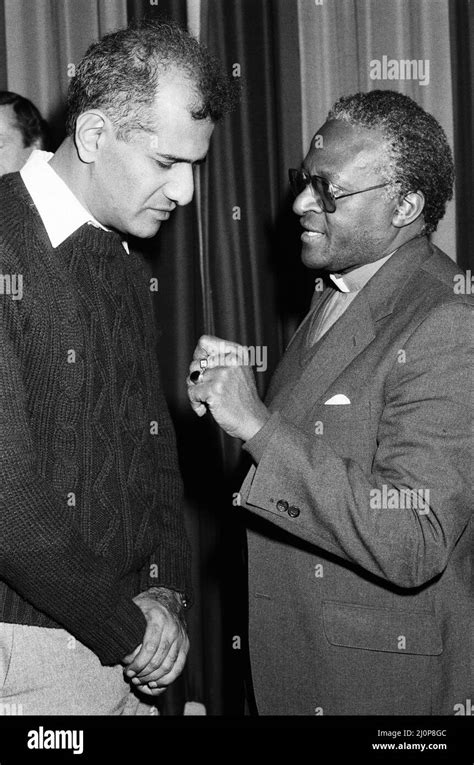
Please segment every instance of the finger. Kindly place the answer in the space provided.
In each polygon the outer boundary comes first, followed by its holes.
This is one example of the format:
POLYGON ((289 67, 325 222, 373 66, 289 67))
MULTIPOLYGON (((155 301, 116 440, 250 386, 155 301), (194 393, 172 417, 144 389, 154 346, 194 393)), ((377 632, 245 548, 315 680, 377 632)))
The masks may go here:
POLYGON ((209 367, 203 370, 199 377, 199 380, 194 384, 188 376, 187 380, 188 390, 189 395, 193 395, 195 400, 199 400, 200 396, 204 402, 203 393, 206 389, 212 387, 217 382, 223 378, 223 373, 225 373, 225 367, 217 366, 213 368, 209 367))
POLYGON ((145 685, 143 686, 137 686, 136 688, 139 692, 149 696, 156 696, 160 695, 166 691, 168 686, 161 688, 150 687, 145 685))
POLYGON ((208 359, 202 359, 198 360, 195 360, 190 363, 188 375, 187 382, 191 382, 195 383, 196 381, 193 377, 195 374, 199 378, 204 372, 208 366, 208 359))
POLYGON ((121 662, 127 665, 130 664, 133 660, 138 654, 143 644, 139 644, 135 650, 131 653, 126 656, 121 662))
MULTIPOLYGON (((204 335, 199 339, 194 352, 193 359, 198 361, 203 358, 207 357, 210 365, 212 364, 213 357, 222 358, 230 354, 235 354, 241 346, 233 341, 226 340, 214 336, 204 335)), ((219 365, 219 361, 217 361, 217 365, 219 365)))
POLYGON ((186 645, 181 648, 175 661, 170 669, 159 676, 157 672, 156 675, 158 676, 150 678, 147 682, 148 687, 161 687, 166 686, 166 687, 175 681, 183 671, 187 658, 189 647, 189 640, 186 645))
POLYGON ((169 642, 166 640, 161 643, 156 651, 152 654, 147 662, 143 662, 141 666, 136 670, 131 678, 131 682, 135 685, 140 685, 142 682, 138 674, 144 671, 156 671, 161 665, 169 650, 169 642))
POLYGON ((125 674, 130 677, 143 670, 153 658, 160 648, 163 639, 164 625, 162 622, 148 622, 144 637, 142 646, 139 652, 127 668, 125 674))
POLYGON ((205 357, 201 357, 192 361, 189 366, 188 376, 186 380, 187 383, 197 384, 203 382, 205 373, 208 381, 209 377, 209 372, 214 369, 240 366, 245 355, 245 349, 238 350, 240 347, 229 346, 222 340, 218 355, 214 355, 205 357))
POLYGON ((207 412, 207 407, 203 404, 191 404, 191 406, 195 413, 200 417, 204 416, 207 412))
POLYGON ((188 383, 188 396, 190 403, 191 407, 196 414, 201 417, 207 413, 207 409, 204 403, 199 400, 195 398, 194 394, 195 384, 191 383, 188 383))
MULTIPOLYGON (((169 618, 164 621, 159 621, 161 629, 158 640, 157 637, 158 633, 151 627, 156 622, 150 622, 144 637, 144 646, 148 645, 152 647, 147 657, 148 661, 143 661, 139 667, 135 671, 136 676, 146 667, 148 671, 153 671, 159 668, 169 652, 172 645, 185 634, 179 622, 173 618, 169 618), (151 641, 147 640, 149 635, 151 641)), ((136 658, 134 663, 140 661, 140 653, 136 658)), ((132 664, 129 668, 133 668, 132 664)))
POLYGON ((193 358, 194 360, 198 360, 206 357, 212 354, 217 348, 220 342, 222 342, 220 338, 214 336, 208 335, 202 335, 199 339, 194 351, 193 358))
POLYGON ((177 639, 170 644, 168 652, 164 656, 158 667, 151 663, 144 668, 134 679, 140 680, 140 682, 145 683, 152 679, 156 680, 160 675, 160 673, 165 674, 171 669, 177 658, 185 635, 179 635, 177 639))
POLYGON ((174 682, 178 678, 182 672, 185 666, 187 658, 187 650, 185 651, 180 651, 177 659, 170 671, 161 677, 157 682, 157 687, 168 686, 174 682))
POLYGON ((188 382, 188 397, 192 408, 198 416, 202 416, 207 412, 209 403, 216 392, 216 386, 221 385, 223 368, 207 369, 197 383, 188 382))
POLYGON ((167 655, 164 659, 159 668, 154 670, 147 666, 137 677, 143 685, 153 681, 157 681, 168 674, 172 671, 183 651, 185 659, 189 649, 189 640, 186 634, 183 631, 179 638, 172 645, 167 655))
POLYGON ((151 682, 155 682, 157 687, 159 685, 158 681, 172 670, 180 654, 180 647, 176 644, 167 655, 158 669, 150 670, 150 665, 143 670, 139 675, 133 678, 133 682, 137 681, 141 685, 146 685, 151 682))

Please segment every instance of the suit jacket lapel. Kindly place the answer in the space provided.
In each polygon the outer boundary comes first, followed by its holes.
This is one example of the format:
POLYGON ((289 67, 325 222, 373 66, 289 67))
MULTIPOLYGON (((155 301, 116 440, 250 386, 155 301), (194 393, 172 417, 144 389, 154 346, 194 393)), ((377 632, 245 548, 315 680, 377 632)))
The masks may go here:
POLYGON ((300 369, 300 357, 304 353, 305 329, 309 326, 307 316, 293 338, 272 382, 267 401, 271 408, 279 408, 283 415, 288 407, 293 421, 303 417, 309 405, 315 405, 333 382, 343 371, 367 346, 377 336, 377 323, 391 314, 401 291, 410 280, 413 273, 432 252, 427 238, 413 239, 397 251, 370 280, 340 318, 306 355, 305 365, 298 380, 294 382, 284 404, 279 400, 277 406, 272 407, 272 401, 277 398, 282 380, 290 374, 294 377, 294 369, 300 369))
POLYGON ((283 414, 288 407, 292 418, 297 420, 304 416, 309 404, 312 407, 324 394, 331 384, 363 349, 372 341, 376 334, 369 305, 359 295, 340 318, 306 355, 306 364, 302 370, 300 366, 300 354, 304 352, 305 332, 301 333, 300 341, 294 344, 292 351, 293 359, 286 359, 295 367, 301 369, 301 376, 293 387, 285 406, 279 407, 283 414))
POLYGON ((322 291, 315 291, 311 301, 310 309, 300 324, 291 338, 285 350, 286 354, 293 344, 308 327, 309 323, 310 323, 315 312, 320 310, 323 304, 333 291, 331 283, 329 282, 322 291))

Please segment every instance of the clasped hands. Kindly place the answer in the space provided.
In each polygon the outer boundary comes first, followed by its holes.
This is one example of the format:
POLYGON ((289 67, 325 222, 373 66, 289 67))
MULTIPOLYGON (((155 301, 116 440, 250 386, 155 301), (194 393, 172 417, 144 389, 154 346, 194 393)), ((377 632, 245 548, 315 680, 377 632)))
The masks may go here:
POLYGON ((192 408, 199 417, 203 416, 208 410, 223 430, 230 435, 247 441, 259 431, 270 417, 270 413, 259 397, 256 388, 254 374, 249 363, 248 349, 234 342, 226 341, 216 337, 204 335, 198 341, 189 370, 189 375, 187 379, 188 395, 192 408))
MULTIPOLYGON (((187 380, 188 394, 192 408, 198 416, 203 416, 208 410, 222 429, 230 435, 246 441, 253 437, 270 417, 270 413, 259 398, 252 369, 249 364, 245 346, 215 337, 202 335, 195 349, 187 380), (191 375, 198 378, 194 383, 191 379, 191 375)), ((152 588, 134 598, 148 622, 142 644, 122 660, 125 665, 124 674, 140 692, 155 696, 161 694, 177 678, 184 668, 189 646, 180 603, 177 594, 164 588, 152 588)))
POLYGON ((149 589, 132 599, 146 617, 147 625, 143 641, 134 651, 122 660, 125 665, 124 674, 139 691, 145 694, 155 696, 160 695, 181 673, 185 664, 189 646, 180 600, 177 593, 162 587, 149 589))

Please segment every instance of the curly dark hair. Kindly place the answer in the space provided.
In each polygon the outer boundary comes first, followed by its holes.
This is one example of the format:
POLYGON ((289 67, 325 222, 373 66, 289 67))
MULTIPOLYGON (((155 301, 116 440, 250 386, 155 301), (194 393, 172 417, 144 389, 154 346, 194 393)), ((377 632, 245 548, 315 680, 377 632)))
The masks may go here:
POLYGON ((41 149, 47 149, 49 142, 49 130, 48 125, 32 102, 26 98, 16 93, 8 91, 0 91, 0 106, 12 105, 16 120, 16 126, 22 135, 24 148, 32 146, 38 140, 41 149))
POLYGON ((331 109, 327 119, 339 119, 368 128, 381 128, 387 139, 387 145, 380 169, 390 183, 391 196, 404 195, 410 192, 421 191, 425 198, 424 216, 425 232, 429 234, 436 230, 439 221, 444 215, 447 202, 453 196, 454 171, 453 156, 444 130, 435 118, 420 107, 414 100, 398 92, 389 90, 376 90, 340 98, 331 109))
POLYGON ((65 131, 70 135, 74 134, 77 117, 90 108, 101 108, 115 125, 117 137, 126 141, 136 129, 153 130, 153 117, 150 108, 159 87, 160 77, 167 71, 178 69, 188 77, 195 91, 196 101, 189 111, 195 120, 209 118, 215 123, 227 112, 232 110, 239 98, 239 89, 234 78, 227 76, 218 60, 212 56, 205 47, 183 29, 172 22, 162 23, 144 21, 106 35, 98 42, 92 43, 78 67, 68 89, 68 112, 65 131))

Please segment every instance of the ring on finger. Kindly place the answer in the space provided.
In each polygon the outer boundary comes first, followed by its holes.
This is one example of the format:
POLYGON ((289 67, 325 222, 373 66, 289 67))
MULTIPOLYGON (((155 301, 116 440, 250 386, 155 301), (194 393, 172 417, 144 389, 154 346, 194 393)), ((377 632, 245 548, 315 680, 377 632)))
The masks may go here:
POLYGON ((190 375, 190 379, 195 385, 201 379, 205 372, 208 365, 208 361, 207 358, 201 358, 200 363, 201 369, 193 371, 190 375))

